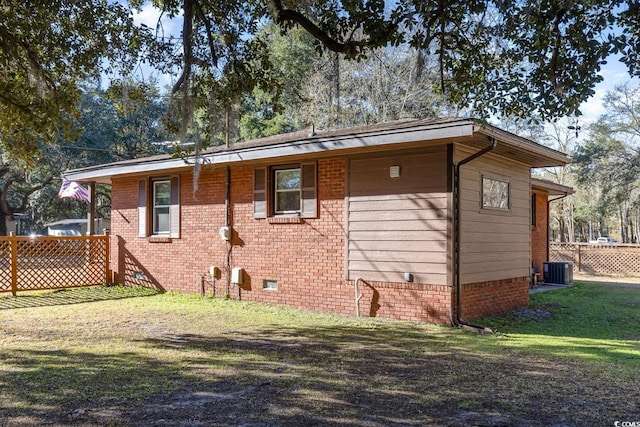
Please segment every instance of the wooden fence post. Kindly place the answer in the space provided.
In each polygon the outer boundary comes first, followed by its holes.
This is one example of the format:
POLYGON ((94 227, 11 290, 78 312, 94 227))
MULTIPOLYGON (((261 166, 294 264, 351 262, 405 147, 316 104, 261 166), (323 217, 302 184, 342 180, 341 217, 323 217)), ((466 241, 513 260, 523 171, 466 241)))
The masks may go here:
POLYGON ((112 276, 110 266, 110 232, 105 230, 105 283, 109 285, 112 283, 112 276))
POLYGON ((17 289, 18 271, 17 267, 18 263, 17 264, 18 252, 18 242, 13 232, 10 234, 11 242, 11 291, 13 296, 17 296, 17 289))
POLYGON ((581 247, 583 247, 579 244, 577 244, 577 252, 578 252, 577 256, 578 272, 580 272, 582 271, 581 264, 581 247))

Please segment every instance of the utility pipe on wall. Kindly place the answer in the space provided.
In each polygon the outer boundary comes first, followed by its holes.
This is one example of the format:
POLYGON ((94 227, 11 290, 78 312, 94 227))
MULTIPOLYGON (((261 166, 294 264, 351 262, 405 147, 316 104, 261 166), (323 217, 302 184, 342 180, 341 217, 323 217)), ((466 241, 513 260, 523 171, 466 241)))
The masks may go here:
MULTIPOLYGON (((231 235, 228 240, 225 241, 226 251, 225 267, 226 271, 226 296, 229 297, 230 295, 231 283, 231 255, 232 245, 231 241, 233 232, 231 232, 231 235)), ((225 205, 225 227, 231 227, 231 219, 230 221, 231 213, 230 203, 231 175, 230 168, 228 165, 226 168, 226 182, 225 205)))
POLYGON ((230 168, 228 165, 226 168, 226 181, 225 186, 226 184, 225 205, 225 226, 228 227, 230 226, 230 199, 231 179, 230 168))
POLYGON ((361 278, 363 277, 357 277, 354 283, 355 295, 355 304, 356 316, 358 317, 360 316, 359 303, 360 300, 363 296, 364 295, 359 293, 359 287, 358 285, 360 281, 364 281, 365 280, 361 278))

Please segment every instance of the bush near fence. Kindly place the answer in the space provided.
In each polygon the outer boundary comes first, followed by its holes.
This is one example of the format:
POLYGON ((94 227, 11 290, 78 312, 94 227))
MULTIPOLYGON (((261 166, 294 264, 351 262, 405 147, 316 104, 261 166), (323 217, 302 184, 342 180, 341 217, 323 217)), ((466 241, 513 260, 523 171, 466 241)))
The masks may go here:
POLYGON ((636 244, 626 244, 600 245, 585 243, 561 243, 551 242, 549 245, 549 262, 569 262, 573 263, 574 272, 580 272, 589 274, 602 275, 640 276, 640 245, 636 244))

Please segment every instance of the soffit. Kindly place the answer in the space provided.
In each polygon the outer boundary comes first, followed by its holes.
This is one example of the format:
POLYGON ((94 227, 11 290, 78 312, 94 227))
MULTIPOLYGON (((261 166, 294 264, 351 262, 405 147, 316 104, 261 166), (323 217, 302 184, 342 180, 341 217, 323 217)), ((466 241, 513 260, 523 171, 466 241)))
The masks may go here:
POLYGON ((230 147, 219 146, 204 151, 197 160, 193 157, 185 158, 174 158, 169 155, 154 156, 68 171, 63 174, 66 179, 74 181, 109 183, 115 177, 171 173, 192 170, 196 161, 204 165, 221 166, 247 162, 276 161, 280 159, 290 159, 371 152, 402 148, 413 148, 445 143, 455 143, 478 149, 482 148, 494 137, 498 143, 493 153, 536 167, 558 166, 569 163, 568 157, 564 154, 488 125, 484 125, 471 119, 445 118, 440 119, 403 120, 354 128, 329 131, 306 130, 234 144, 230 147))
POLYGON ((534 191, 542 192, 551 195, 563 195, 561 196, 572 194, 574 193, 574 188, 560 184, 555 183, 550 181, 537 178, 531 178, 531 186, 534 191))

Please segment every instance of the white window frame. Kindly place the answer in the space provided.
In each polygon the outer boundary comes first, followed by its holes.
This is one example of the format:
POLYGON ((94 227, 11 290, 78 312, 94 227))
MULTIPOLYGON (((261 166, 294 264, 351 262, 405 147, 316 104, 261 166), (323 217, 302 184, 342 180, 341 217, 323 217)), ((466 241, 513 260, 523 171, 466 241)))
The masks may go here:
POLYGON ((181 219, 180 175, 170 175, 172 176, 149 177, 138 179, 138 232, 137 237, 141 238, 154 237, 161 238, 162 241, 167 238, 171 239, 180 238, 181 219), (169 213, 168 224, 169 230, 158 230, 157 218, 158 208, 166 208, 168 205, 160 204, 156 204, 156 200, 157 186, 161 183, 168 183, 170 188, 168 209, 169 213))
POLYGON ((309 162, 294 163, 255 167, 253 175, 254 186, 253 191, 253 214, 255 219, 261 219, 283 217, 296 217, 301 220, 303 219, 318 218, 318 168, 317 161, 307 161, 309 162), (281 172, 299 169, 300 178, 300 189, 288 189, 284 190, 300 192, 299 205, 296 210, 278 210, 276 193, 277 187, 277 177, 276 172, 281 172))
POLYGON ((264 279, 263 282, 263 289, 269 291, 274 291, 278 290, 277 282, 276 280, 268 279, 264 279))
POLYGON ((295 167, 278 168, 274 170, 274 213, 278 215, 289 214, 299 214, 301 210, 302 196, 301 192, 302 190, 302 170, 299 166, 295 167), (299 184, 297 188, 291 189, 278 189, 278 175, 282 173, 288 172, 292 172, 297 170, 299 178, 299 184), (286 193, 298 193, 298 205, 297 209, 291 210, 278 210, 278 203, 279 195, 286 193))
POLYGON ((152 181, 152 195, 151 199, 152 203, 152 216, 151 220, 152 226, 152 235, 158 235, 165 236, 170 234, 171 226, 170 210, 171 204, 171 183, 170 179, 158 179, 152 181), (159 204, 156 197, 158 193, 157 187, 161 184, 164 184, 168 187, 167 204, 159 204), (166 210, 167 219, 166 230, 160 230, 158 220, 158 210, 161 209, 166 210))

